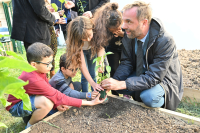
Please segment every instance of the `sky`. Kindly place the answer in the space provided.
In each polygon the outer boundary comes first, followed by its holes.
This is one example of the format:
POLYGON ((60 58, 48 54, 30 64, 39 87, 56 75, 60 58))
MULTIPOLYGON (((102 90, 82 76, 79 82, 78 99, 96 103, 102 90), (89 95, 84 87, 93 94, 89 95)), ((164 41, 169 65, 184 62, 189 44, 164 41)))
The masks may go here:
MULTIPOLYGON (((175 41, 178 50, 182 49, 191 50, 200 49, 200 17, 199 12, 200 14, 199 0, 180 0, 182 1, 176 0, 164 0, 166 1, 160 0, 142 0, 150 4, 152 8, 153 16, 159 18, 163 23, 166 31, 170 33, 173 37, 175 41)), ((119 8, 120 10, 127 4, 134 2, 134 0, 109 0, 112 2, 116 2, 119 4, 119 8)))

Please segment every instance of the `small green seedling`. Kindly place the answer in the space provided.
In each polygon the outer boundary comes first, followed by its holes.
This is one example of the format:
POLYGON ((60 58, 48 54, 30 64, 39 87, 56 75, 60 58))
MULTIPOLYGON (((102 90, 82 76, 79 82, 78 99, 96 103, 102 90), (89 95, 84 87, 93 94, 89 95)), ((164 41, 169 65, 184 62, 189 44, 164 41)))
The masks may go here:
POLYGON ((87 8, 85 7, 87 6, 83 7, 83 5, 82 4, 87 2, 85 1, 83 1, 79 0, 79 3, 78 1, 77 5, 79 8, 78 13, 79 11, 81 16, 84 12, 84 8, 87 8))
MULTIPOLYGON (((96 76, 97 80, 98 85, 99 84, 105 79, 110 78, 110 74, 111 68, 110 66, 105 66, 103 60, 104 62, 105 57, 110 54, 114 54, 111 52, 107 52, 104 56, 98 57, 93 60, 93 64, 94 62, 98 62, 96 63, 100 64, 95 67, 95 71, 97 71, 100 67, 103 71, 104 70, 106 69, 107 73, 98 73, 97 78, 96 76)), ((102 91, 100 91, 101 96, 99 97, 101 98, 105 98, 106 94, 106 90, 102 91)))
MULTIPOLYGON (((55 11, 56 13, 58 11, 58 6, 54 3, 51 4, 55 11)), ((62 9, 62 5, 63 3, 67 4, 67 1, 65 0, 59 0, 61 3, 61 8, 59 8, 60 10, 64 10, 62 9)), ((64 13, 63 18, 67 18, 65 14, 64 13)))

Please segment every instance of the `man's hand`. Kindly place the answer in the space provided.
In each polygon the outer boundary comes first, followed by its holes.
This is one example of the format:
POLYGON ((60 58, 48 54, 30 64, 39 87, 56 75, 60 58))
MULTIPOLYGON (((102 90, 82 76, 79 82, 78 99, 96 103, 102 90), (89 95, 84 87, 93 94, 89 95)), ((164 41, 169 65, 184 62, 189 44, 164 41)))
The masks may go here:
POLYGON ((56 33, 56 37, 59 37, 60 31, 60 29, 56 29, 55 31, 56 33))
POLYGON ((64 4, 65 8, 70 9, 76 6, 75 5, 72 1, 66 1, 68 2, 64 4))
POLYGON ((89 18, 92 18, 93 16, 91 11, 87 11, 83 13, 83 16, 85 16, 89 18))
POLYGON ((103 80, 101 83, 101 85, 104 89, 109 90, 119 90, 126 89, 126 85, 125 81, 119 81, 112 78, 110 78, 103 80))
POLYGON ((60 111, 65 111, 70 108, 66 105, 60 105, 56 107, 58 108, 57 109, 60 111))
POLYGON ((98 96, 99 92, 94 90, 91 94, 91 98, 94 99, 98 96))

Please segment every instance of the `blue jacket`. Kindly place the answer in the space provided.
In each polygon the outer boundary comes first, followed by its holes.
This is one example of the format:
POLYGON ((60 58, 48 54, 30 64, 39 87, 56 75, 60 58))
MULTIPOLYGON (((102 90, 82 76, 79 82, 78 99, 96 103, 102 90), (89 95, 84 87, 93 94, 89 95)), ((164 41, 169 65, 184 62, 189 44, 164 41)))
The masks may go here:
MULTIPOLYGON (((65 14, 67 18, 67 22, 69 22, 71 19, 70 9, 66 9, 64 5, 64 2, 62 5, 62 10, 63 8, 65 12, 63 13, 65 14)), ((61 10, 61 2, 58 0, 51 0, 51 3, 55 3, 58 7, 58 11, 61 10)), ((61 26, 62 31, 66 31, 66 25, 68 24, 60 24, 61 26)), ((55 29, 59 29, 60 28, 58 23, 56 26, 55 24, 55 29)))

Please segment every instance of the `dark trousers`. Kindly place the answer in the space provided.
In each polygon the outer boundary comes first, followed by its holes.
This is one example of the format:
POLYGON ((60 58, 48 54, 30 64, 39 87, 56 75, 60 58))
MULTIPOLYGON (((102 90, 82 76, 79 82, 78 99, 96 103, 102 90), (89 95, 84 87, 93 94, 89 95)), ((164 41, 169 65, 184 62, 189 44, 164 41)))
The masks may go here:
POLYGON ((24 42, 24 46, 27 53, 27 51, 28 47, 33 43, 24 42))

